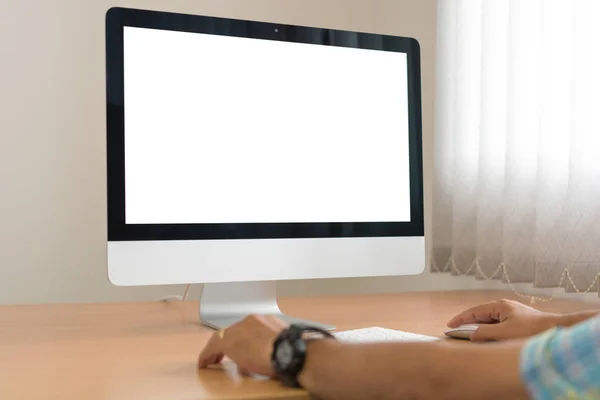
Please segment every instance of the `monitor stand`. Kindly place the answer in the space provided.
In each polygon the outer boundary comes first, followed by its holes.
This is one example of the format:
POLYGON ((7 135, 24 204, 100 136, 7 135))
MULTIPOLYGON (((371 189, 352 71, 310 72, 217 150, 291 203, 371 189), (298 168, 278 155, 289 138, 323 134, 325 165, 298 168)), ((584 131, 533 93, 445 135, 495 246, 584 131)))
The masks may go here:
POLYGON ((205 284, 202 292, 199 309, 201 322, 206 326, 216 329, 226 328, 252 314, 263 315, 273 315, 290 324, 304 324, 319 327, 326 330, 335 330, 334 326, 296 318, 282 314, 277 303, 276 294, 276 281, 271 281, 261 282, 219 283, 205 284))

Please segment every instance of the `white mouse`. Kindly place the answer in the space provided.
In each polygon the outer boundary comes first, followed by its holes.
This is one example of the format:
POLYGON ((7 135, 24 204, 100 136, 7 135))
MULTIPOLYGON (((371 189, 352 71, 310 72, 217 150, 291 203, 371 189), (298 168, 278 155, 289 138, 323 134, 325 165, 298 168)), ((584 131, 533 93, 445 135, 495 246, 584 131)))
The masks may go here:
POLYGON ((465 324, 467 325, 462 325, 455 328, 450 329, 444 332, 446 336, 457 339, 461 339, 470 340, 472 333, 478 328, 479 324, 465 324))

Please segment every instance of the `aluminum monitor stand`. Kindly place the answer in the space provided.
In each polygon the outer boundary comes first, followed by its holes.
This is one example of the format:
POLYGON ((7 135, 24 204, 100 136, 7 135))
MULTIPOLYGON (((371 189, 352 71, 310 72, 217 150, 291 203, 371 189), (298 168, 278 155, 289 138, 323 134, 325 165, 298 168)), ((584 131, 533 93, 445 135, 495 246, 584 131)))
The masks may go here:
POLYGON ((215 283, 205 284, 202 292, 199 309, 200 319, 203 324, 214 329, 224 329, 252 314, 265 315, 273 315, 290 324, 304 324, 319 327, 326 330, 335 330, 334 326, 283 315, 278 306, 276 296, 276 282, 271 280, 266 282, 215 283))

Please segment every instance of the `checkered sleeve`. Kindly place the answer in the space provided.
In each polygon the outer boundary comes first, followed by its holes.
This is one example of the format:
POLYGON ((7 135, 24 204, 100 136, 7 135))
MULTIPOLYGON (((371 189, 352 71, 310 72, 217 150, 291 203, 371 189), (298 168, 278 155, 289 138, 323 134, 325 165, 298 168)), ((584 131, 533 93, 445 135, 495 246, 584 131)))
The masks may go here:
POLYGON ((600 399, 600 316, 568 328, 555 328, 532 338, 526 342, 520 356, 520 370, 521 376, 531 398, 537 400, 559 400, 576 399, 583 400, 600 399))

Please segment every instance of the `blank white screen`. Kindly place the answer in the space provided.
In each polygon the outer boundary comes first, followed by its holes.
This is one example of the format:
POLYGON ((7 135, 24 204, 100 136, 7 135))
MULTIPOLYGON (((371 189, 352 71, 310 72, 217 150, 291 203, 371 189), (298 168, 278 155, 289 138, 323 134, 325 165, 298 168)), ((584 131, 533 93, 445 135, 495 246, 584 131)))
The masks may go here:
POLYGON ((124 31, 126 224, 198 223, 359 222, 410 221, 407 68, 406 54, 400 53, 126 27, 124 31))

